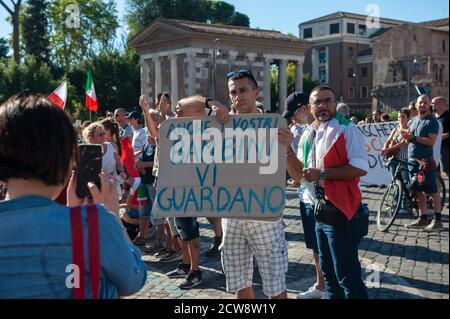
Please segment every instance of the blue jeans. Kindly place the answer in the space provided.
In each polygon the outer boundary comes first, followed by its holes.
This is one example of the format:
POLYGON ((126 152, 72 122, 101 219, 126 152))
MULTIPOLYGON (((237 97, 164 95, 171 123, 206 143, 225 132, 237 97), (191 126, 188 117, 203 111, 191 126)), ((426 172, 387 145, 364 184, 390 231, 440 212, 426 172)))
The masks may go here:
POLYGON ((314 215, 314 209, 312 205, 307 203, 300 202, 300 212, 304 233, 306 247, 313 250, 314 254, 318 252, 317 241, 315 230, 315 225, 316 223, 314 215))
MULTIPOLYGON (((405 164, 393 161, 390 167, 391 171, 391 174, 393 177, 397 169, 397 166, 400 165, 400 172, 403 180, 405 184, 405 186, 409 185, 410 181, 410 177, 408 168, 405 164)), ((408 199, 406 193, 403 194, 403 199, 400 206, 400 209, 403 209, 408 210, 408 199)))
POLYGON ((358 247, 360 239, 357 233, 356 222, 355 217, 351 220, 343 223, 337 226, 333 226, 316 222, 316 231, 319 253, 319 259, 320 267, 324 277, 325 285, 329 299, 368 299, 367 290, 361 277, 361 266, 358 257, 358 247))

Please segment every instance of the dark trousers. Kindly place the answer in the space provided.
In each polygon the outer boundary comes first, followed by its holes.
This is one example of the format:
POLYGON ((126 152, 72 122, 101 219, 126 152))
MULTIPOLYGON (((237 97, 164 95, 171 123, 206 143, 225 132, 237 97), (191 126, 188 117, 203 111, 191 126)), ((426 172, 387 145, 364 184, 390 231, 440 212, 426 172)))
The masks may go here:
POLYGON ((355 218, 350 221, 344 222, 336 226, 316 222, 316 233, 318 245, 320 267, 323 274, 327 292, 330 299, 367 299, 368 295, 367 290, 361 277, 361 266, 358 257, 358 247, 360 238, 358 237, 355 218))

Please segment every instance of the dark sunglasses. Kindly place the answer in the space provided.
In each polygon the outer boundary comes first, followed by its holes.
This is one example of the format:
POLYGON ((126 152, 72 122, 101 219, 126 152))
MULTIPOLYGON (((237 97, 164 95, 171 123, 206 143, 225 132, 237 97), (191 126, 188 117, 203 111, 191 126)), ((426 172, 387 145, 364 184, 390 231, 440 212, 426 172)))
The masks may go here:
POLYGON ((227 78, 229 79, 233 77, 236 77, 237 79, 248 78, 254 83, 256 87, 258 86, 257 83, 256 79, 255 79, 253 74, 252 74, 251 70, 247 69, 240 69, 242 70, 237 70, 227 73, 227 78))

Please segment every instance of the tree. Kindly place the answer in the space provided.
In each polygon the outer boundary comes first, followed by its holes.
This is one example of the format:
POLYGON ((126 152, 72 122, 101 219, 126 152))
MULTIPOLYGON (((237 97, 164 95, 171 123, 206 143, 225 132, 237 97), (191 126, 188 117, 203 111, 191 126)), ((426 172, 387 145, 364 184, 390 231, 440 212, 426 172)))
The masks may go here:
POLYGON ((129 9, 126 18, 128 23, 129 35, 130 37, 134 35, 152 22, 158 17, 162 17, 170 19, 178 19, 192 21, 216 23, 230 25, 249 26, 249 18, 244 14, 235 11, 235 7, 227 2, 221 1, 199 0, 128 0, 129 9))
POLYGON ((29 0, 24 8, 23 18, 21 19, 23 43, 24 43, 26 53, 35 57, 38 62, 42 62, 49 63, 49 54, 48 23, 48 17, 47 0, 29 0))
POLYGON ((12 59, 6 62, 0 62, 0 102, 3 103, 8 98, 26 89, 34 93, 49 94, 56 86, 57 81, 54 81, 49 67, 44 63, 38 63, 34 56, 26 56, 22 64, 18 64, 12 59))
MULTIPOLYGON (((272 111, 279 111, 279 101, 278 78, 278 68, 276 65, 272 65, 270 69, 270 74, 271 96, 271 101, 272 111)), ((295 91, 295 78, 296 67, 294 63, 288 63, 286 72, 287 78, 287 95, 288 95, 295 91)), ((318 81, 312 80, 310 73, 303 73, 303 92, 308 95, 309 95, 313 88, 319 85, 321 83, 318 81)))
POLYGON ((49 3, 50 37, 50 44, 55 62, 66 72, 68 71, 70 66, 78 64, 85 60, 93 57, 96 52, 105 51, 112 51, 114 47, 115 32, 118 26, 116 8, 115 4, 113 0, 91 0, 87 1, 61 0, 55 0, 49 3), (72 11, 68 12, 69 7, 72 11))
POLYGON ((235 12, 232 17, 231 20, 230 25, 241 26, 245 27, 249 27, 250 25, 250 21, 248 16, 244 14, 237 12, 235 12))
POLYGON ((0 59, 4 59, 8 58, 8 54, 9 50, 8 41, 4 38, 0 38, 0 59))
POLYGON ((235 11, 235 6, 224 1, 207 1, 207 5, 209 5, 209 13, 208 18, 211 23, 215 23, 229 25, 233 25, 240 26, 249 27, 249 18, 244 14, 235 11))
POLYGON ((14 59, 16 63, 20 63, 20 51, 19 53, 20 47, 20 22, 19 20, 21 5, 22 0, 18 0, 15 2, 12 0, 10 0, 13 8, 8 7, 3 0, 0 0, 0 3, 10 15, 13 27, 13 43, 14 59))

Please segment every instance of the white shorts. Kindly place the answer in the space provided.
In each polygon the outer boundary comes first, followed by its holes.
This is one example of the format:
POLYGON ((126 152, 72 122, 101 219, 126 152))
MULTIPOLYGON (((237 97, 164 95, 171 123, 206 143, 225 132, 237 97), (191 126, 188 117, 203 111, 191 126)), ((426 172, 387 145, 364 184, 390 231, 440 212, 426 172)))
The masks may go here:
POLYGON ((222 256, 222 264, 226 277, 226 287, 228 292, 234 292, 252 286, 253 270, 253 256, 255 256, 258 267, 262 280, 264 294, 271 298, 279 295, 286 290, 285 274, 288 268, 288 252, 282 219, 275 222, 267 222, 237 219, 222 219, 223 235, 221 248, 222 256))

